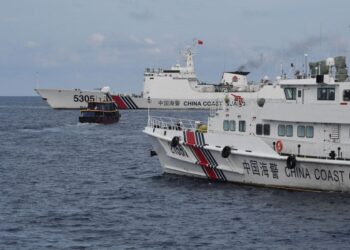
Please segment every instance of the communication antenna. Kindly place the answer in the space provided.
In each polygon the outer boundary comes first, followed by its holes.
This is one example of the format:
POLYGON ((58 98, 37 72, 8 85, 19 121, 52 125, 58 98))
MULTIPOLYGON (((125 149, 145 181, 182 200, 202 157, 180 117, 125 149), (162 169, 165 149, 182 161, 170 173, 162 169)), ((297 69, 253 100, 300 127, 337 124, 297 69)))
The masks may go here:
POLYGON ((319 38, 320 44, 320 48, 322 52, 323 48, 323 44, 322 41, 323 43, 322 38, 323 38, 322 35, 322 23, 320 23, 320 40, 319 38))
POLYGON ((150 109, 151 99, 149 95, 147 99, 148 107, 148 126, 150 123, 150 109))
POLYGON ((335 66, 335 62, 334 58, 330 57, 326 59, 326 65, 328 66, 328 70, 329 76, 333 76, 332 71, 333 67, 335 66))
POLYGON ((39 86, 39 74, 37 71, 35 75, 36 83, 36 87, 38 90, 39 86))
POLYGON ((304 54, 305 64, 305 78, 308 78, 308 67, 307 62, 308 54, 306 53, 304 54))
POLYGON ((282 62, 280 66, 281 74, 281 78, 283 79, 284 72, 283 68, 283 64, 282 62))
POLYGON ((321 62, 319 62, 318 66, 319 64, 318 69, 318 73, 320 76, 321 72, 321 62))
POLYGON ((224 56, 224 67, 223 72, 227 71, 226 70, 226 53, 224 56))
POLYGON ((291 63, 290 65, 290 69, 287 76, 289 77, 293 72, 294 75, 295 72, 294 63, 291 63))

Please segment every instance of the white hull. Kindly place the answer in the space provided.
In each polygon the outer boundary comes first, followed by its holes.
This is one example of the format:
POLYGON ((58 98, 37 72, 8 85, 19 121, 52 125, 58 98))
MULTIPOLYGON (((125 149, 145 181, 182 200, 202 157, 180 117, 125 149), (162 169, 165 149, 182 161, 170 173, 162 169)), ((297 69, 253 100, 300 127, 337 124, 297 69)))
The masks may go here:
POLYGON ((261 140, 260 145, 256 145, 257 138, 237 136, 229 136, 222 134, 198 133, 194 134, 196 143, 192 144, 184 141, 187 135, 182 131, 158 128, 146 127, 144 132, 151 137, 152 144, 159 158, 163 171, 169 173, 230 182, 245 184, 249 184, 292 189, 334 191, 350 191, 350 166, 349 162, 338 160, 325 160, 319 159, 297 158, 297 163, 294 169, 288 168, 286 162, 286 156, 281 156, 271 149, 269 149, 261 140), (240 149, 232 152, 228 158, 221 157, 221 151, 224 146, 228 145, 234 141, 236 145, 241 145, 240 149), (180 144, 174 148, 170 145, 171 140, 175 135, 180 137, 180 144), (256 148, 249 147, 255 144, 256 148))
MULTIPOLYGON (((173 109, 193 109, 204 110, 216 107, 222 107, 224 103, 224 100, 227 95, 234 94, 246 99, 255 99, 260 98, 271 99, 281 99, 283 96, 282 90, 278 87, 266 86, 264 91, 256 92, 208 93, 199 93, 189 98, 150 98, 150 104, 146 98, 129 95, 119 95, 111 94, 112 98, 117 104, 119 109, 173 109)), ((89 91, 77 89, 73 90, 61 89, 34 89, 49 105, 51 107, 55 109, 77 109, 87 106, 87 101, 99 100, 105 98, 105 94, 97 90, 93 91, 89 91)), ((231 98, 232 105, 235 99, 231 98)))
POLYGON ((87 107, 87 101, 96 101, 105 99, 105 94, 100 91, 89 91, 77 89, 73 90, 59 89, 34 89, 49 105, 51 107, 55 109, 79 109, 82 107, 87 107))
POLYGON ((225 94, 219 99, 207 98, 209 99, 166 99, 162 98, 162 99, 158 98, 150 99, 150 104, 146 98, 130 96, 128 95, 112 95, 113 99, 115 100, 117 104, 119 109, 168 109, 174 110, 179 109, 183 110, 184 109, 191 109, 206 110, 215 107, 222 107, 224 104, 224 100, 225 94))

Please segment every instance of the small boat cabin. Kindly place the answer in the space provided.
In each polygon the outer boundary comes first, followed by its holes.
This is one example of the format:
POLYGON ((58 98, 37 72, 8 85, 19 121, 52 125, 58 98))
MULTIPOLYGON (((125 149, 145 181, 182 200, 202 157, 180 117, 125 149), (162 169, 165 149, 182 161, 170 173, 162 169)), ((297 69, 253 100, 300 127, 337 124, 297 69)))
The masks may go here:
POLYGON ((95 101, 93 102, 88 102, 88 104, 87 108, 81 108, 80 111, 81 113, 79 118, 79 122, 84 123, 95 123, 108 124, 116 122, 118 122, 120 115, 116 105, 113 101, 95 101))

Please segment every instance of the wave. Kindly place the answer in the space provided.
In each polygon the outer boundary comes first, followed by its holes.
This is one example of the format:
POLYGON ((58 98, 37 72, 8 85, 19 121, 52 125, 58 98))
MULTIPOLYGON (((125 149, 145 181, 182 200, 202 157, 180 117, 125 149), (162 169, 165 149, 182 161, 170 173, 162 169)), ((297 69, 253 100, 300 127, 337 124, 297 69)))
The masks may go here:
POLYGON ((19 129, 20 132, 39 133, 45 132, 58 133, 63 131, 70 130, 74 131, 77 128, 89 128, 94 127, 100 125, 98 124, 81 123, 78 123, 74 124, 67 124, 59 126, 51 127, 40 126, 26 127, 19 129))

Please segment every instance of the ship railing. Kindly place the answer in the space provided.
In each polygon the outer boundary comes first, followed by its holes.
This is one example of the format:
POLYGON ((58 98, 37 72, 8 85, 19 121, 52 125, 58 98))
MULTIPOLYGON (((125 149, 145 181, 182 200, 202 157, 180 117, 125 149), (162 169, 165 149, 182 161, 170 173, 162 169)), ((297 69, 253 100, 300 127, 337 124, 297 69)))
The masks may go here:
POLYGON ((148 125, 149 127, 166 129, 175 130, 197 130, 201 127, 206 126, 206 123, 202 121, 191 120, 187 119, 182 119, 170 117, 165 117, 149 116, 148 121, 148 125))

